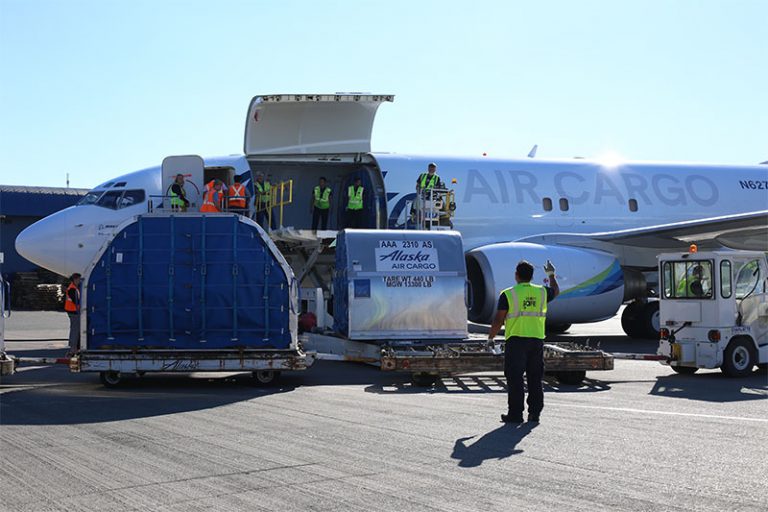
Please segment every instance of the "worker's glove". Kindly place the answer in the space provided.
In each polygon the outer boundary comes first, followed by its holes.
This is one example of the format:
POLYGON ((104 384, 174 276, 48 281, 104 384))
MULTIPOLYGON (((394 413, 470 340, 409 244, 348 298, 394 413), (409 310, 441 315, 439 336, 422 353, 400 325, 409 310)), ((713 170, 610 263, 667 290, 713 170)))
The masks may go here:
POLYGON ((556 270, 554 266, 550 260, 548 259, 546 263, 543 267, 544 270, 548 277, 553 277, 555 274, 556 270))

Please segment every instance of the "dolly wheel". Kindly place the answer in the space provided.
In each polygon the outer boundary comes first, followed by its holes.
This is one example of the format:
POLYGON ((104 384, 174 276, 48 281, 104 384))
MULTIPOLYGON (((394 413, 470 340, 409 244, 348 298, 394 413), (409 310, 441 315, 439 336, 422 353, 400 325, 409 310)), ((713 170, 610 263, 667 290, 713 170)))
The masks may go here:
POLYGON ((100 372, 100 380, 103 385, 108 388, 115 388, 119 386, 123 381, 121 373, 118 371, 107 371, 103 372, 100 372))
POLYGON ((582 383, 586 376, 586 370, 578 370, 576 371, 563 371, 557 372, 556 376, 558 381, 562 384, 569 385, 578 385, 582 383))
POLYGON ((258 370, 252 372, 253 381, 254 385, 259 386, 268 386, 272 385, 277 382, 280 376, 280 372, 273 370, 258 370))
POLYGON ((439 375, 422 372, 412 374, 412 382, 415 386, 424 387, 430 387, 434 385, 439 379, 439 375))

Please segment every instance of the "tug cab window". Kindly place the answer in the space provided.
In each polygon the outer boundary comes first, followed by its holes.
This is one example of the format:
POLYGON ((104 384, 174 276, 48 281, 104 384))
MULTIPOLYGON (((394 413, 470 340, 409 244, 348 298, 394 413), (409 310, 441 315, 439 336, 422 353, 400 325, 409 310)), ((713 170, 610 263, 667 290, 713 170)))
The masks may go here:
POLYGON ((662 272, 664 297, 668 299, 713 299, 712 261, 668 261, 663 264, 662 272))
POLYGON ((735 279, 735 291, 737 300, 743 299, 749 295, 754 294, 760 280, 760 269, 758 260, 751 260, 740 268, 735 279))

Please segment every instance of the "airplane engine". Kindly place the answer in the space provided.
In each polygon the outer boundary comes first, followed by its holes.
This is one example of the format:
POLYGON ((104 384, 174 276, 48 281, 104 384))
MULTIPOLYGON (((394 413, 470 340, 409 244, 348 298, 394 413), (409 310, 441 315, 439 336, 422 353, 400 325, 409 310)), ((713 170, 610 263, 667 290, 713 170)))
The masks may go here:
POLYGON ((468 277, 471 287, 469 320, 480 323, 491 323, 496 310, 498 298, 502 290, 515 284, 515 271, 517 263, 522 260, 530 262, 535 268, 532 283, 537 284, 547 284, 547 277, 542 268, 548 258, 556 266, 556 275, 561 292, 557 300, 549 304, 547 318, 549 324, 565 324, 595 322, 615 316, 624 299, 624 275, 617 258, 610 254, 595 250, 563 246, 552 246, 528 243, 509 242, 483 246, 468 252, 466 256, 468 277))

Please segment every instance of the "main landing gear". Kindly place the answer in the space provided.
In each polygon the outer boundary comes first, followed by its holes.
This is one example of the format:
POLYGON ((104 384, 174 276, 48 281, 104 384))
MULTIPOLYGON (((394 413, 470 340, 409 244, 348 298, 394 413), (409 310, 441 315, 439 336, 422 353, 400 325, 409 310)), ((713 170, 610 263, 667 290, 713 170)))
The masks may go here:
POLYGON ((636 338, 652 339, 659 340, 660 319, 659 310, 659 302, 654 300, 646 302, 635 301, 626 306, 622 314, 621 321, 622 327, 624 331, 629 337, 636 338))

